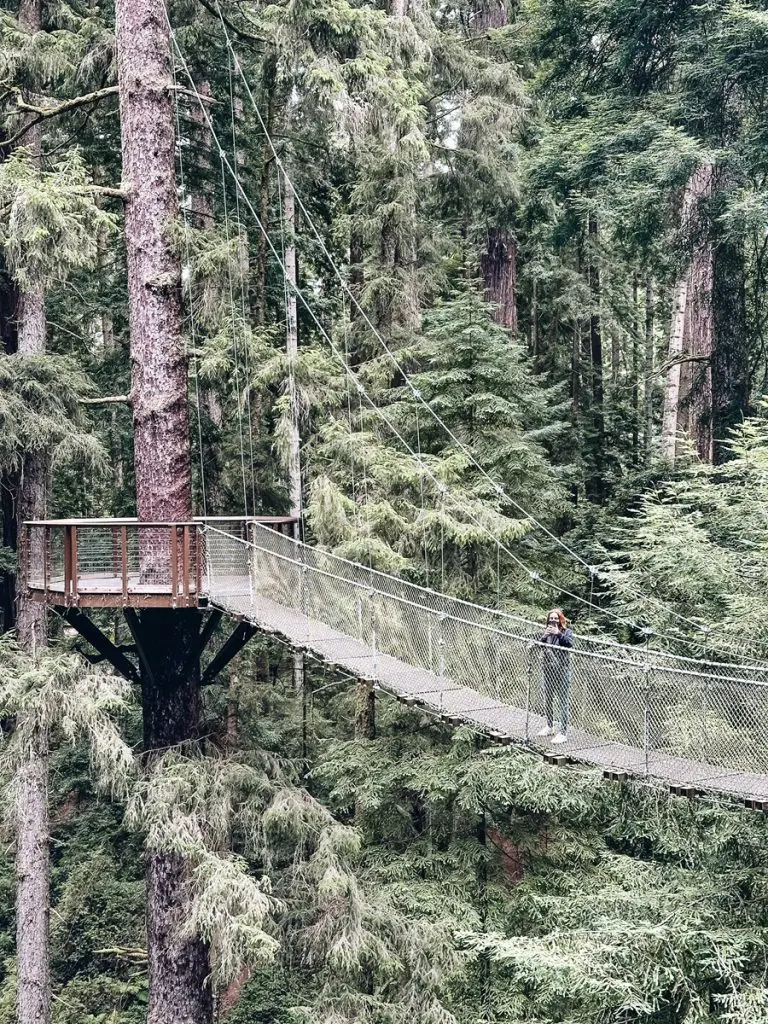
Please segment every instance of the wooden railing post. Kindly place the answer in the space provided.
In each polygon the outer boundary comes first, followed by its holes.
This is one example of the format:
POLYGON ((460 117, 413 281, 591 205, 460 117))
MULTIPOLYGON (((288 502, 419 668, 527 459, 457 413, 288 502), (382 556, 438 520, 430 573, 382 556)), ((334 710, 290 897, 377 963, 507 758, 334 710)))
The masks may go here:
POLYGON ((176 599, 178 592, 178 547, 177 526, 174 524, 170 526, 170 557, 171 587, 172 603, 175 608, 176 599))
MULTIPOLYGON (((197 525, 194 529, 195 583, 195 591, 198 602, 199 601, 202 589, 202 563, 204 543, 204 535, 201 527, 197 525)), ((240 533, 244 532, 245 527, 243 523, 243 529, 240 533)))
POLYGON ((188 524, 183 525, 182 539, 182 547, 183 589, 183 596, 188 600, 190 592, 190 528, 188 524))
POLYGON ((43 589, 47 595, 49 589, 50 577, 51 540, 50 527, 46 526, 42 528, 43 530, 43 589))
POLYGON ((127 601, 128 591, 128 562, 127 539, 127 528, 124 524, 120 529, 121 561, 121 571, 122 597, 124 601, 127 601))
POLYGON ((63 537, 64 547, 64 577, 63 581, 64 597, 64 603, 68 605, 72 587, 72 547, 71 526, 65 525, 63 528, 64 533, 63 537))
POLYGON ((72 577, 72 586, 71 591, 73 599, 77 599, 79 595, 78 586, 78 527, 73 525, 71 529, 72 530, 71 541, 71 555, 72 577))

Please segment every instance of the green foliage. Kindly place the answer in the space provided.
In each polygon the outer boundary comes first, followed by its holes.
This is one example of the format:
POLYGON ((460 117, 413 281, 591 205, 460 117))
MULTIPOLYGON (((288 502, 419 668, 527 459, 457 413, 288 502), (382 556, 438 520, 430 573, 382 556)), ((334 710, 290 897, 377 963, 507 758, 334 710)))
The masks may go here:
POLYGON ((25 457, 37 454, 45 456, 52 466, 57 467, 72 463, 103 469, 105 465, 104 449, 97 439, 84 429, 82 413, 77 399, 93 393, 92 385, 80 368, 71 359, 46 355, 0 360, 0 468, 5 472, 20 470, 25 457))
POLYGON ((42 172, 22 149, 0 164, 0 204, 6 207, 7 219, 0 220, 0 236, 8 266, 21 288, 47 286, 62 280, 71 269, 95 266, 99 237, 117 226, 115 217, 103 211, 94 203, 89 177, 79 152, 72 151, 49 171, 42 172))

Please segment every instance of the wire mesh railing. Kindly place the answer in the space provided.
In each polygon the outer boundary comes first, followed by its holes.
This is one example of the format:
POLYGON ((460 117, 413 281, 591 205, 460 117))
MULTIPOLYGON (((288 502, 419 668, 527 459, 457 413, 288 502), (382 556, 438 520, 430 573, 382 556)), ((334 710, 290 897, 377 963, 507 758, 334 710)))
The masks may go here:
POLYGON ((573 649, 554 652, 540 641, 541 624, 437 593, 298 542, 254 523, 249 542, 212 527, 204 527, 209 599, 223 608, 258 622, 260 609, 269 603, 272 622, 296 643, 305 643, 333 662, 353 643, 366 672, 402 693, 432 690, 442 695, 466 690, 483 697, 486 706, 512 707, 525 713, 526 737, 544 722, 550 702, 555 724, 580 737, 581 744, 621 744, 636 754, 635 770, 667 758, 672 776, 676 757, 696 761, 722 772, 768 773, 768 681, 762 671, 672 656, 649 648, 615 644, 591 637, 575 636, 573 649))

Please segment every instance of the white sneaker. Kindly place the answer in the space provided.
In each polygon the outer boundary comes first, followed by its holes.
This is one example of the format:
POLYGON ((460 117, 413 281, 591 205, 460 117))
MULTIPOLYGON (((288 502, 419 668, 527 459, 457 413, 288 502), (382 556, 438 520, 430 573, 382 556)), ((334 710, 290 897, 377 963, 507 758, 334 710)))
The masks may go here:
POLYGON ((542 737, 546 737, 554 735, 554 727, 546 726, 537 732, 537 736, 542 737))
POLYGON ((567 735, 562 732, 558 732, 552 740, 553 744, 561 744, 567 742, 567 735))

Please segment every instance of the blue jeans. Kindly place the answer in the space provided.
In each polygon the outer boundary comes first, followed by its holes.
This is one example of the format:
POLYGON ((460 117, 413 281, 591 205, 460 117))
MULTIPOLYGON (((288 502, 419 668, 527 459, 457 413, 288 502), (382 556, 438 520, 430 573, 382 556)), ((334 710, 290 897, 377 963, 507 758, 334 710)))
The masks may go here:
POLYGON ((552 729, 554 722, 554 700, 557 696, 560 726, 563 732, 567 731, 569 720, 570 672, 564 665, 545 665, 542 674, 542 686, 544 709, 548 726, 552 729))

